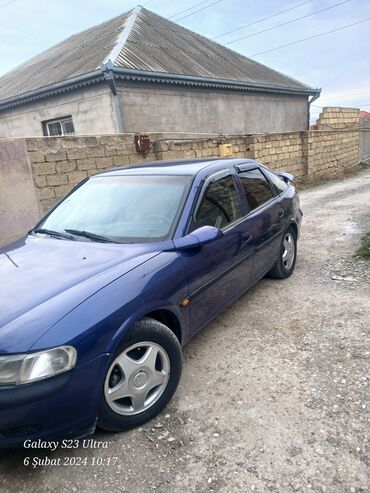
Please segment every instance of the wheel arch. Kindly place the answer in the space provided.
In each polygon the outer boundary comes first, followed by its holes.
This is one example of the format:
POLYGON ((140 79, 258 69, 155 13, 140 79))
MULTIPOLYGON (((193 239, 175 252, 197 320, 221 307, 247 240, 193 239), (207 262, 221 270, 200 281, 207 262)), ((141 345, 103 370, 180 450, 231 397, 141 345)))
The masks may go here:
POLYGON ((180 322, 176 315, 172 311, 165 309, 156 309, 144 315, 142 318, 151 318, 160 322, 167 326, 176 336, 180 344, 182 344, 183 337, 182 336, 182 330, 180 322))
POLYGON ((295 221, 292 221, 291 224, 290 223, 288 230, 289 228, 293 229, 293 230, 295 234, 297 239, 298 239, 299 235, 299 230, 297 225, 295 221))

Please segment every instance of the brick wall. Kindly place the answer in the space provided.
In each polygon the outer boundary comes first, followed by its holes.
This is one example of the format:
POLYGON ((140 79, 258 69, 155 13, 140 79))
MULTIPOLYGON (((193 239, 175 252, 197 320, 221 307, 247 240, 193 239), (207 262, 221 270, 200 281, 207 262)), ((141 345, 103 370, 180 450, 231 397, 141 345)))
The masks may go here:
POLYGON ((121 135, 109 135, 90 137, 31 138, 25 139, 33 174, 36 191, 42 210, 46 210, 78 183, 85 178, 109 168, 118 167, 140 162, 219 156, 219 142, 226 140, 233 144, 233 156, 243 157, 247 155, 247 140, 246 136, 228 137, 221 140, 219 136, 211 135, 196 136, 187 134, 150 134, 153 149, 145 156, 136 152, 134 144, 134 134, 123 134, 121 135))
POLYGON ((359 109, 355 108, 329 107, 323 108, 318 120, 317 121, 317 125, 318 129, 324 130, 339 129, 345 129, 358 128, 359 124, 359 109))
POLYGON ((316 179, 337 177, 358 163, 359 142, 358 119, 358 111, 333 108, 325 108, 318 122, 318 130, 301 132, 292 132, 231 136, 205 135, 150 133, 152 149, 146 156, 136 152, 134 144, 134 134, 128 134, 78 137, 30 138, 25 139, 32 170, 36 193, 41 209, 45 211, 83 179, 106 169, 144 161, 167 160, 206 157, 216 157, 220 155, 219 145, 222 141, 232 145, 232 157, 251 158, 261 161, 272 169, 293 172, 298 183, 316 179))
POLYGON ((291 132, 285 133, 262 134, 249 136, 248 140, 249 156, 265 164, 274 171, 287 171, 292 172, 298 182, 303 182, 307 174, 307 166, 306 145, 307 132, 291 132))
POLYGON ((331 130, 326 131, 322 130, 312 131, 308 132, 307 141, 307 158, 308 156, 307 180, 314 180, 318 179, 339 177, 347 170, 359 163, 359 130, 342 129, 337 131, 331 130))

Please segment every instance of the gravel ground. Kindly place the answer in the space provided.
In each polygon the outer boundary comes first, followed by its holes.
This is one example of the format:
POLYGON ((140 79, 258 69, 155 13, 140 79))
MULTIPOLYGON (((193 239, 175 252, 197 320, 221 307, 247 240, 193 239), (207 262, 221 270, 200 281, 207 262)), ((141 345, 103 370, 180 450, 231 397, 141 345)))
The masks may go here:
POLYGON ((143 427, 124 434, 96 433, 93 438, 100 443, 107 443, 108 449, 85 448, 81 445, 77 450, 0 452, 0 492, 7 492, 161 492, 165 493, 210 492, 361 492, 370 491, 368 443, 369 439, 369 396, 370 262, 354 259, 352 255, 359 245, 361 236, 370 229, 370 170, 364 170, 357 175, 301 192, 301 203, 305 215, 296 271, 290 279, 283 281, 264 279, 194 338, 184 350, 184 371, 180 386, 172 402, 158 418, 143 427), (86 465, 23 466, 24 457, 58 459, 73 457, 87 458, 86 465), (95 458, 119 457, 109 464, 91 465, 95 458))

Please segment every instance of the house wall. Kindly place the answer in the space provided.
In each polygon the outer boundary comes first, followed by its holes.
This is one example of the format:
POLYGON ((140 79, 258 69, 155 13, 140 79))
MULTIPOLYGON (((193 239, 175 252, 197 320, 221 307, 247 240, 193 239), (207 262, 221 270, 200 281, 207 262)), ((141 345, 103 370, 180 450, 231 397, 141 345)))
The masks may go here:
POLYGON ((102 134, 106 133, 110 134, 116 132, 115 117, 112 101, 112 97, 110 89, 105 85, 89 87, 82 90, 78 90, 58 96, 51 97, 37 102, 21 106, 4 112, 0 112, 0 137, 14 137, 43 136, 42 121, 72 115, 74 125, 76 134, 102 134))
POLYGON ((208 91, 195 89, 187 90, 178 87, 166 88, 158 86, 128 84, 118 88, 123 114, 125 132, 202 132, 234 134, 306 130, 308 125, 307 106, 307 97, 283 95, 275 95, 251 93, 240 93, 208 91))
MULTIPOLYGON (((187 132, 198 133, 203 132, 232 134, 307 130, 307 97, 295 96, 205 91, 195 89, 189 90, 178 88, 165 88, 158 86, 129 84, 118 88, 122 108, 124 132, 187 132)), ((52 97, 6 111, 0 112, 0 137, 43 136, 41 121, 72 115, 76 135, 116 134, 116 119, 110 89, 105 85, 91 87, 52 97)))

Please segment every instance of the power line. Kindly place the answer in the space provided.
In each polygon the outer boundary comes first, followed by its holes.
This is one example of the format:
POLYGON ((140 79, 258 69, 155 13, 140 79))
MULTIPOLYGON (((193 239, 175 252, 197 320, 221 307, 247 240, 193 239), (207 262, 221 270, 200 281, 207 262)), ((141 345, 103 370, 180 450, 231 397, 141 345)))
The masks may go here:
POLYGON ((197 13, 206 9, 214 5, 223 1, 225 0, 217 0, 212 3, 199 9, 184 16, 177 19, 176 18, 176 22, 177 22, 186 18, 197 13))
POLYGON ((250 26, 263 22, 267 20, 285 13, 295 9, 300 8, 299 7, 309 3, 311 3, 315 0, 307 0, 302 3, 296 5, 288 9, 281 11, 269 16, 260 19, 247 24, 240 27, 223 33, 211 39, 216 39, 226 35, 229 34, 236 32, 250 26))
POLYGON ((343 1, 328 7, 318 10, 297 18, 291 20, 274 26, 260 31, 228 42, 223 45, 228 45, 239 41, 245 39, 264 33, 295 22, 297 21, 311 16, 325 11, 330 10, 344 4, 351 2, 353 0, 345 0, 343 1))
POLYGON ((304 38, 282 45, 276 47, 269 50, 268 50, 251 55, 249 56, 253 57, 272 52, 278 50, 282 48, 296 44, 332 33, 360 24, 370 20, 370 17, 358 21, 329 31, 328 31, 304 38))
MULTIPOLYGON (((370 91, 368 90, 366 91, 364 91, 356 93, 347 93, 346 96, 351 97, 355 97, 359 96, 368 95, 370 91)), ((335 97, 328 97, 330 98, 323 97, 322 100, 325 101, 334 101, 339 99, 341 98, 335 97)))
MULTIPOLYGON (((355 105, 361 107, 370 106, 370 103, 363 104, 359 103, 361 104, 355 105)), ((314 106, 316 108, 321 109, 327 106, 320 106, 312 104, 311 106, 314 106)))
POLYGON ((197 7, 197 6, 201 5, 210 1, 211 0, 204 0, 195 4, 194 5, 174 14, 167 19, 171 19, 183 13, 187 12, 192 9, 197 7))
POLYGON ((350 64, 346 69, 342 71, 333 78, 323 85, 322 88, 325 88, 330 85, 338 79, 347 72, 356 64, 359 62, 361 62, 364 58, 369 56, 367 52, 365 55, 366 56, 362 56, 357 59, 350 64))

